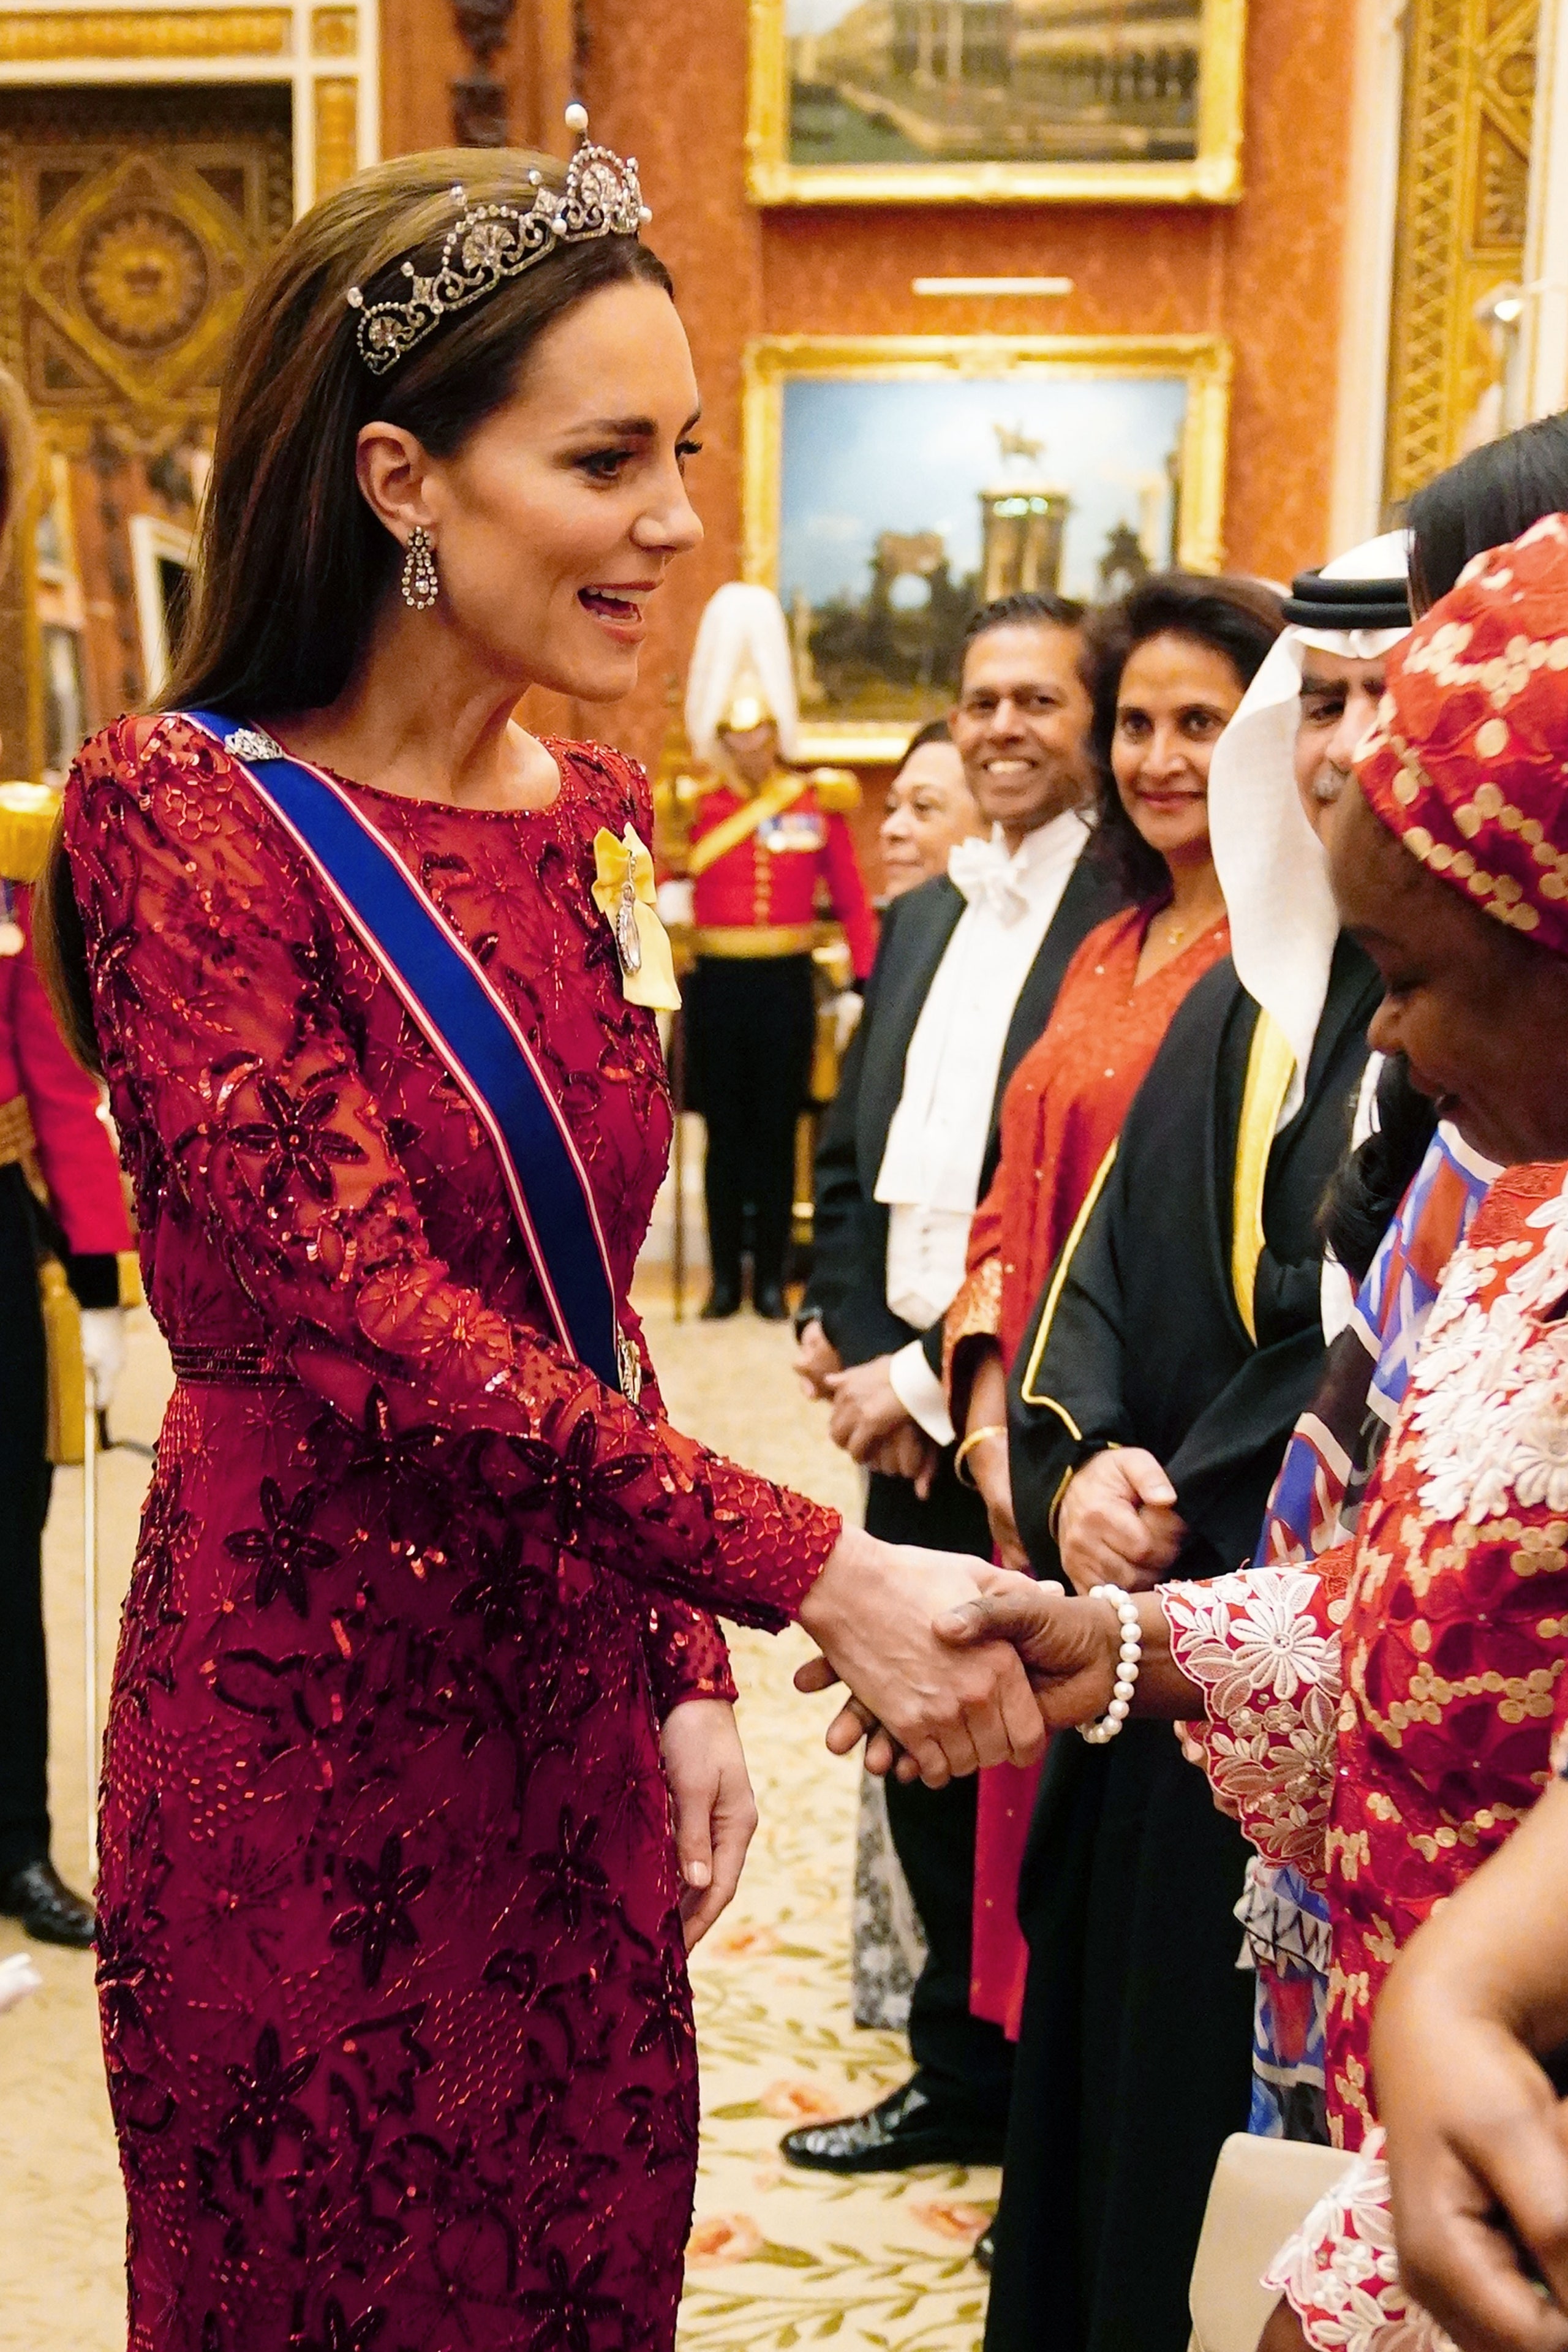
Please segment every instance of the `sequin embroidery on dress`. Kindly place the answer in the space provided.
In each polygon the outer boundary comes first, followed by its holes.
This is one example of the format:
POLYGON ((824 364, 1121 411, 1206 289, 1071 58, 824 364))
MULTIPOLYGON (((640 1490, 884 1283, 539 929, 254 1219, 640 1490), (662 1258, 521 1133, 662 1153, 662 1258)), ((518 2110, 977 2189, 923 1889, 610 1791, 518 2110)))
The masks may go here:
POLYGON ((591 899, 595 829, 650 823, 646 778, 615 752, 557 744, 563 792, 547 813, 456 811, 374 793, 375 820, 505 998, 542 1063, 589 1172, 644 1390, 637 1406, 603 1388, 556 1345, 494 1160, 471 1108, 229 759, 187 726, 124 720, 84 748, 67 794, 68 841, 114 1113, 136 1192, 146 1290, 178 1367, 123 1622, 105 1758, 99 1969, 103 2034, 130 2209, 131 2352, 234 2352, 261 2344, 442 2352, 518 2346, 668 2352, 695 2168, 697 2072, 657 1722, 680 1699, 731 1692, 714 1608, 760 1625, 782 1622, 831 1549, 838 1521, 669 1430, 626 1291, 663 1167, 670 1117, 654 1016, 623 998, 615 939, 591 899))

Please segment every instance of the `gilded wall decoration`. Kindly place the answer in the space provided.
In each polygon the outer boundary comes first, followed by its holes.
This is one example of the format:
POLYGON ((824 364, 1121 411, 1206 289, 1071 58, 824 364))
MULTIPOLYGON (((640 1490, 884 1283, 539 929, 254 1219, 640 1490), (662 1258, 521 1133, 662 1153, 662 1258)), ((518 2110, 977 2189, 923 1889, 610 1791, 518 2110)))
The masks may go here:
POLYGON ((1246 0, 1166 0, 1132 8, 1120 0, 750 0, 748 170, 751 193, 758 203, 1005 202, 1039 198, 1103 201, 1233 201, 1239 195, 1246 0))
POLYGON ((353 57, 357 49, 359 38, 358 15, 355 7, 319 6, 311 12, 311 53, 318 58, 353 57))
POLYGON ((1392 509, 1470 446, 1497 429, 1489 411, 1506 361, 1500 333, 1477 318, 1478 305, 1521 277, 1526 223, 1538 0, 1410 0, 1406 26, 1406 67, 1391 347, 1384 497, 1392 509))
POLYGON ((45 63, 82 59, 103 60, 287 56, 292 42, 292 16, 289 8, 147 11, 116 10, 77 12, 35 9, 0 16, 0 64, 45 63))
MULTIPOLYGON (((86 726, 138 703, 145 690, 145 616, 138 610, 132 524, 188 529, 194 518, 226 351, 256 268, 292 219, 294 195, 289 93, 287 88, 189 86, 180 89, 0 89, 0 357, 21 375, 66 480, 53 497, 69 499, 68 532, 55 519, 48 536, 72 544, 81 583, 80 674, 86 726)), ((41 542, 26 599, 0 616, 0 733, 8 739, 8 766, 39 773, 59 729, 45 695, 41 542)))
POLYGON ((351 78, 320 78, 314 85, 315 123, 315 184, 318 201, 346 182, 358 170, 358 83, 351 78))

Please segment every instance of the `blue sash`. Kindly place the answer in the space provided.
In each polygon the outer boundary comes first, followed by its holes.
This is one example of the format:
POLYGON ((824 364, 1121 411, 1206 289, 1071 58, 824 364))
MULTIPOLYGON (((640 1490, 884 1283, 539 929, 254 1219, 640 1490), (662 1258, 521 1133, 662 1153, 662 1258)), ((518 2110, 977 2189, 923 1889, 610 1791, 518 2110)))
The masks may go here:
POLYGON ((619 1329, 608 1255, 585 1169, 523 1034, 482 971, 371 821, 325 773, 289 758, 262 731, 220 714, 194 710, 181 714, 216 739, 244 771, 266 806, 310 861, 421 1030, 471 1102, 497 1151, 510 1198, 560 1339, 602 1381, 634 1397, 640 1384, 640 1359, 619 1329))

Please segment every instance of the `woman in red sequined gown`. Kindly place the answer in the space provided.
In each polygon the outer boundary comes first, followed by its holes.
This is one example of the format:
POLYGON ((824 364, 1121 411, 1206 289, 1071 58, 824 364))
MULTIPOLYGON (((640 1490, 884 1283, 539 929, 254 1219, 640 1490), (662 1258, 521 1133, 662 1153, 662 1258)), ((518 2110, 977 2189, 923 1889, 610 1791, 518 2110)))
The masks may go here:
MULTIPOLYGON (((64 986, 79 913, 89 1011, 137 1196, 146 1288, 179 1373, 148 1498, 115 1675, 103 1786, 100 1973, 104 2042, 129 2200, 132 2352, 458 2352, 458 2347, 668 2352, 693 2187, 698 2089, 684 1949, 731 1891, 752 1818, 723 1643, 708 1608, 771 1628, 797 1614, 870 1707, 902 1718, 931 1777, 1028 1746, 1039 1720, 1010 1650, 966 1690, 950 1677, 929 1622, 963 1569, 843 1535, 837 1517, 715 1456, 666 1423, 650 1365, 637 1404, 604 1388, 554 1334, 492 1150, 468 1100, 241 767, 179 711, 107 729, 73 772, 51 898, 64 986)), ((606 1240, 622 1326, 641 1345, 626 1292, 664 1166, 671 1117, 653 1013, 628 1000, 614 930, 593 899, 596 834, 651 833, 647 779, 618 753, 524 735, 510 714, 530 682, 605 699, 634 682, 644 598, 699 530, 681 478, 696 395, 667 279, 633 235, 592 228, 427 325, 392 373, 370 368, 348 287, 400 304, 475 194, 534 205, 514 155, 408 158, 365 175, 295 229, 251 300, 219 425, 197 609, 171 703, 243 715, 337 776, 479 964, 531 1043, 578 1147, 606 1240), (437 596, 397 567, 416 527, 435 550, 437 596)), ((497 215, 481 216, 450 267, 483 275, 497 215)))

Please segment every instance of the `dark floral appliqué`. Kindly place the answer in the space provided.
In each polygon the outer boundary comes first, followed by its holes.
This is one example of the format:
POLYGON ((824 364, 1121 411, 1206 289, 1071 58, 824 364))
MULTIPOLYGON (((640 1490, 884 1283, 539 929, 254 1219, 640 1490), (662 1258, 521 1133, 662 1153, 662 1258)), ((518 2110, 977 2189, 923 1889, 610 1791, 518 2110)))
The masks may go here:
POLYGON ((269 2163, 279 2134, 282 2131, 305 2143, 315 2136, 311 2119, 295 2102, 294 2095, 310 2079, 318 2063, 315 2055, 302 2055, 286 2065, 282 2063, 280 2039, 276 2027, 268 2024, 259 2034, 249 2068, 233 2063, 225 2068, 226 2078, 237 2095, 235 2104, 217 2127, 218 2145, 228 2153, 236 2184, 240 2183, 240 2147, 248 2140, 259 2164, 269 2163))
POLYGON ((360 1942, 363 1981, 372 1987, 379 1981, 392 1944, 412 1948, 420 1939, 408 1906, 428 1885, 434 1874, 430 1864, 402 1865, 403 1833, 397 1832, 386 1837, 375 1867, 350 1857, 343 1865, 350 1890, 358 1898, 354 1906, 333 1922, 329 1935, 335 1945, 360 1942))
POLYGON ((599 1823, 592 1818, 578 1827, 571 1805, 562 1806, 556 1848, 530 1856, 530 1872, 543 1876, 548 1882, 533 1906, 536 1919, 558 1910, 573 1932, 580 1928, 585 1903, 593 1904, 606 1897, 609 1883, 606 1872, 589 1853, 597 1837, 599 1823))
POLYGON ((266 1475, 259 1483, 259 1498, 265 1525, 237 1530, 226 1538, 225 1547, 230 1556, 257 1567, 256 1601, 258 1608, 267 1608, 281 1590, 300 1620, 309 1614, 306 1572, 326 1569, 337 1557, 337 1548, 309 1532, 322 1496, 319 1487, 305 1486, 286 1504, 279 1482, 266 1475))
POLYGON ((539 1440, 510 1436, 507 1445, 532 1474, 532 1482, 519 1490, 513 1499, 517 1509, 545 1513, 555 1538, 563 1549, 574 1549, 594 1521, 629 1528, 631 1517, 617 1497, 652 1466, 647 1457, 621 1453, 598 1459, 598 1427, 592 1413, 583 1412, 563 1443, 554 1442, 554 1431, 539 1440))
POLYGON ((255 1089, 264 1117, 231 1126, 230 1137, 237 1148, 262 1158, 261 1196, 269 1202, 281 1199, 294 1175, 318 1202, 331 1202, 335 1193, 334 1164, 362 1164, 367 1160, 365 1150, 353 1138, 327 1124, 339 1103, 343 1087, 333 1072, 322 1072, 295 1093, 278 1076, 266 1073, 256 1077, 255 1089))
POLYGON ((607 2248, 594 2255, 574 2277, 560 2248, 546 2249, 543 2258, 548 2286, 524 2292, 518 2299, 523 2312, 538 2315, 539 2323, 529 2339, 530 2352, 594 2352, 595 2322, 625 2316, 620 2298, 596 2291, 609 2259, 607 2248))

